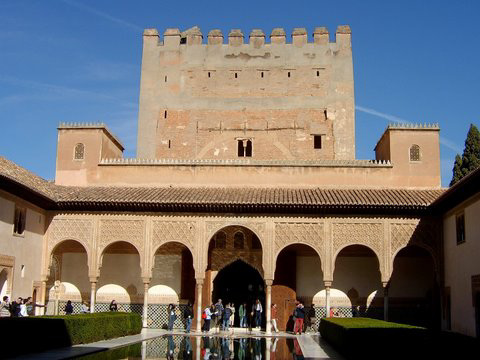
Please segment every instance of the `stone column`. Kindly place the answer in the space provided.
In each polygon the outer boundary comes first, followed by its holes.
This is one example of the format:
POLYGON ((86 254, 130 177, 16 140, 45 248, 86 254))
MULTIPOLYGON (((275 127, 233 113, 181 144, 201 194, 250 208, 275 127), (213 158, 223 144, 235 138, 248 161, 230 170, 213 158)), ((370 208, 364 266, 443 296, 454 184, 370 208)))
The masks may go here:
POLYGON ((197 304, 196 319, 196 331, 200 332, 201 330, 202 310, 202 301, 203 283, 203 279, 196 279, 196 300, 197 304))
POLYGON ((90 312, 93 313, 95 312, 96 294, 96 287, 98 279, 99 278, 90 278, 91 289, 90 300, 90 312))
POLYGON ((389 286, 388 282, 382 282, 383 289, 384 303, 384 320, 387 321, 388 321, 388 310, 389 305, 388 292, 389 286))
MULTIPOLYGON (((266 334, 271 334, 271 293, 273 280, 265 280, 266 290, 266 305, 265 303, 266 311, 266 334)), ((268 350, 267 348, 267 352, 269 352, 268 350)))
POLYGON ((150 279, 143 279, 144 285, 144 295, 143 314, 143 327, 146 328, 148 327, 148 294, 150 279))
POLYGON ((326 316, 327 318, 330 317, 330 294, 331 282, 329 281, 325 281, 324 283, 325 289, 326 299, 325 297, 326 311, 326 316))

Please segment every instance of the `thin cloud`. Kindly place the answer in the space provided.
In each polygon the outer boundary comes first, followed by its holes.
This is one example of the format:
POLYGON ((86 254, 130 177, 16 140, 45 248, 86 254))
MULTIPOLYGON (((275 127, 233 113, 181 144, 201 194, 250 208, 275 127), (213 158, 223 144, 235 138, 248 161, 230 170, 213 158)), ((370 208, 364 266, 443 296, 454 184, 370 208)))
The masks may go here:
MULTIPOLYGON (((359 105, 355 105, 355 109, 361 112, 369 114, 389 121, 398 123, 409 124, 414 124, 416 123, 399 117, 394 115, 381 112, 374 109, 368 108, 359 105)), ((439 137, 440 144, 453 151, 457 153, 462 153, 461 147, 452 141, 441 136, 439 137)))
POLYGON ((69 5, 86 11, 103 18, 120 25, 136 31, 137 32, 142 32, 143 30, 142 28, 136 25, 119 18, 115 17, 91 7, 73 0, 61 0, 65 3, 69 5))

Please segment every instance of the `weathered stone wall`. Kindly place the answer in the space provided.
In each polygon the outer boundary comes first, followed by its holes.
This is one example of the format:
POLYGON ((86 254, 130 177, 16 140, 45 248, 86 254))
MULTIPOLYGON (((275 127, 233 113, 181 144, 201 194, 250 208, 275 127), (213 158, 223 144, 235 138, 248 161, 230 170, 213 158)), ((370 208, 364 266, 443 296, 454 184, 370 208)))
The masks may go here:
POLYGON ((218 31, 209 32, 208 44, 202 44, 202 34, 195 29, 195 40, 183 42, 189 35, 182 34, 176 29, 167 29, 161 43, 157 30, 145 30, 144 37, 137 151, 139 158, 183 158, 233 159, 238 157, 237 139, 252 139, 254 159, 355 159, 353 71, 350 32, 349 27, 338 27, 335 42, 330 42, 325 28, 316 28, 314 43, 307 43, 306 29, 295 29, 292 35, 292 43, 286 43, 286 35, 283 29, 275 29, 271 36, 271 43, 266 44, 263 31, 252 31, 249 44, 243 44, 244 35, 239 31, 231 31, 228 44, 223 44, 223 35, 218 31), (313 134, 322 136, 322 149, 313 149, 313 134))

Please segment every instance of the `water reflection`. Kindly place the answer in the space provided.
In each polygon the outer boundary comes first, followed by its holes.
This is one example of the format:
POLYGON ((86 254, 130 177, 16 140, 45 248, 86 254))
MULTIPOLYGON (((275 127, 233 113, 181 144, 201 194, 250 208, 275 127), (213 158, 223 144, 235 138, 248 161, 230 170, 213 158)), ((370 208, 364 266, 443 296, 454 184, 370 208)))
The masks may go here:
POLYGON ((227 359, 250 360, 269 360, 300 359, 304 358, 299 344, 297 340, 293 338, 266 338, 244 337, 227 337, 211 336, 195 337, 171 335, 167 335, 125 347, 100 353, 84 357, 81 359, 169 359, 216 360, 227 359))

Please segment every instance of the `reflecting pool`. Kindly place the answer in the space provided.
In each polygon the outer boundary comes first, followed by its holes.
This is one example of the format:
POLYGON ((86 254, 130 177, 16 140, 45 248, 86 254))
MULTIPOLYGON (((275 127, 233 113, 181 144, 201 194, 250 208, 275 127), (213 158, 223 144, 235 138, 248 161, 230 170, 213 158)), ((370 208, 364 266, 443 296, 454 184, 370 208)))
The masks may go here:
POLYGON ((267 338, 240 336, 233 337, 211 336, 195 336, 165 335, 160 337, 138 343, 124 347, 97 353, 78 358, 79 359, 107 359, 111 360, 118 359, 186 359, 207 360, 214 359, 263 360, 304 359, 298 340, 294 338, 267 338))

